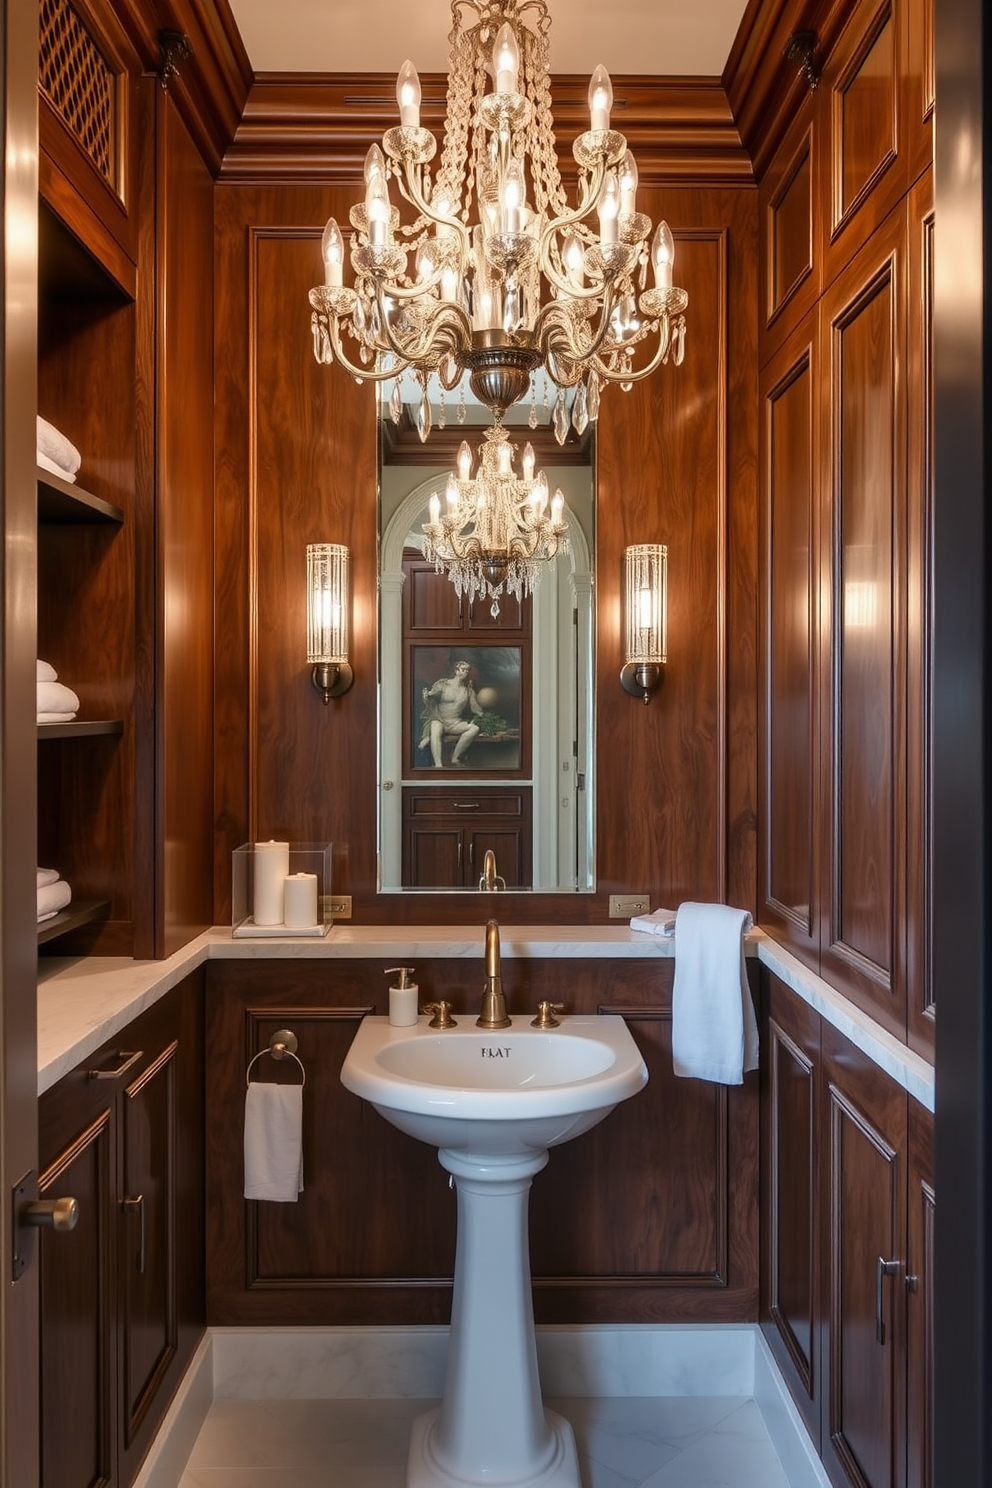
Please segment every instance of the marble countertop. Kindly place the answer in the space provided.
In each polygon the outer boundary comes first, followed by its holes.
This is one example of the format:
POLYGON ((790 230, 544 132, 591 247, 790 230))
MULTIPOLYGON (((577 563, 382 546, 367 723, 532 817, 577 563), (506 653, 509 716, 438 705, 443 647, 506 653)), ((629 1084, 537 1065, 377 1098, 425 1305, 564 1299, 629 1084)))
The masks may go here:
MULTIPOLYGON (((334 926, 324 939, 234 939, 228 927, 211 928, 164 961, 136 961, 129 958, 40 958, 38 994, 38 1093, 42 1093, 203 963, 212 959, 266 960, 381 958, 387 961, 483 956, 485 926, 481 918, 478 926, 334 926)), ((746 937, 746 953, 759 959, 929 1110, 934 1104, 933 1068, 886 1032, 759 929, 746 937)), ((675 953, 673 940, 632 930, 627 926, 517 926, 500 924, 501 954, 507 958, 562 959, 666 959, 675 953)))

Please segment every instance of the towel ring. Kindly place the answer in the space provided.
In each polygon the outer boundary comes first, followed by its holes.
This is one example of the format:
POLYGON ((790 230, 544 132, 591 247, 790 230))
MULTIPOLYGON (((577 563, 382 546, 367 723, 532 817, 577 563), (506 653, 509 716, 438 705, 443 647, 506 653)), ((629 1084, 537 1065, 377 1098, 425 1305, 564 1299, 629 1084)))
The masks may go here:
POLYGON ((290 1030, 282 1029, 273 1034, 267 1047, 258 1051, 249 1062, 246 1071, 246 1088, 250 1083, 250 1072, 256 1062, 267 1054, 278 1060, 290 1057, 298 1066, 302 1074, 301 1089, 306 1085, 306 1074, 304 1066, 297 1054, 298 1042, 296 1035, 290 1030))

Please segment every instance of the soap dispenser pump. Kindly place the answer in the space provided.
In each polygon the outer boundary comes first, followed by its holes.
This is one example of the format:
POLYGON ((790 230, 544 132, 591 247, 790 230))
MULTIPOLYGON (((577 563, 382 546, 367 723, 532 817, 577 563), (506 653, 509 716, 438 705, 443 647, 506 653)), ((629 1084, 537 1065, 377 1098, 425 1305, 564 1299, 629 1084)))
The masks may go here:
POLYGON ((414 971, 414 967, 402 966, 386 969, 386 974, 399 973, 399 983, 389 987, 389 1011, 388 1016, 390 1025, 403 1027, 415 1025, 417 1021, 419 986, 407 980, 414 971))

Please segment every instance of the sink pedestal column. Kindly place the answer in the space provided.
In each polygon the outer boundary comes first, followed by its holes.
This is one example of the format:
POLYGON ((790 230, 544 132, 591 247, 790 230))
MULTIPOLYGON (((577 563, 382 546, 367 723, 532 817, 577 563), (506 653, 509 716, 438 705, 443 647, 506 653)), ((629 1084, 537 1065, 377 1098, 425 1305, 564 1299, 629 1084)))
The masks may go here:
POLYGON ((547 1150, 475 1160, 448 1149, 440 1149, 439 1162, 455 1177, 458 1199, 457 1241, 449 1351, 443 1401, 439 1407, 414 1421, 408 1464, 407 1488, 463 1488, 489 1484, 494 1488, 581 1488, 573 1433, 568 1421, 544 1409, 540 1389, 531 1294, 527 1216, 530 1179, 548 1163, 547 1150))

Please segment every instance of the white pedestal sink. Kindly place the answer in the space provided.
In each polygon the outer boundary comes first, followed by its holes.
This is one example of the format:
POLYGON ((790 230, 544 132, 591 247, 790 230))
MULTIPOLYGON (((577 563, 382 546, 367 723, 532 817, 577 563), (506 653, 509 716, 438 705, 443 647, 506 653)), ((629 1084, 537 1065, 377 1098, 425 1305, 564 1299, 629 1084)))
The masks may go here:
POLYGON ((449 1354, 442 1404, 414 1422, 408 1465, 407 1488, 582 1488, 570 1424, 542 1407, 531 1297, 527 1218, 529 1183, 548 1161, 548 1149, 590 1129, 647 1082, 646 1067, 621 1017, 567 1017, 559 1028, 540 1031, 518 1016, 506 1030, 486 1031, 464 1016, 455 1028, 434 1032, 423 1016, 413 1028, 393 1028, 384 1017, 366 1017, 342 1066, 341 1082, 406 1133, 438 1147, 440 1162, 453 1176, 458 1196, 458 1226, 449 1354))

